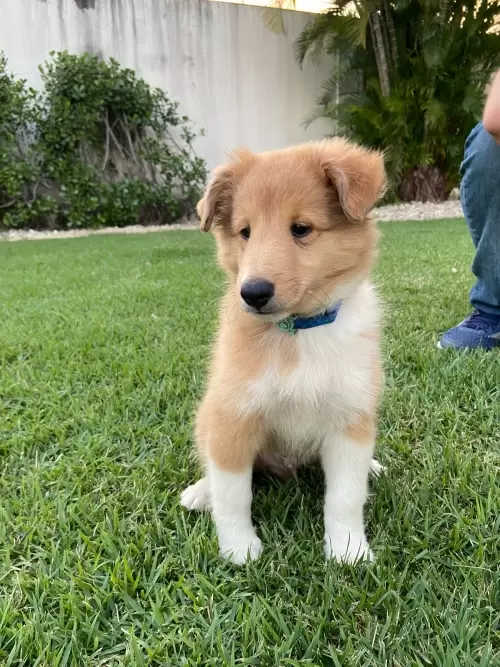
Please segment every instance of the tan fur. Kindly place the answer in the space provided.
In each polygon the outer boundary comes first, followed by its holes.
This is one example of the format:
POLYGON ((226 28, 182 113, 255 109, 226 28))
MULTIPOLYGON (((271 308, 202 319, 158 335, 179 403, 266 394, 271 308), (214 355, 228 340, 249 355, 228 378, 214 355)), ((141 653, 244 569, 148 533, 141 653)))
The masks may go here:
POLYGON ((368 330, 370 331, 362 332, 360 335, 364 338, 366 338, 372 341, 377 341, 378 343, 379 338, 379 334, 378 330, 368 330))
POLYGON ((349 438, 360 444, 372 442, 375 435, 375 424, 374 415, 366 413, 362 413, 355 422, 352 423, 347 426, 346 431, 349 438))
MULTIPOLYGON (((213 459, 224 470, 239 471, 251 463, 266 443, 266 419, 260 414, 236 415, 236 402, 244 402, 248 384, 272 367, 282 376, 288 376, 299 362, 295 339, 283 334, 272 322, 245 312, 241 305, 240 291, 243 280, 264 277, 275 284, 281 318, 293 314, 309 315, 324 310, 329 304, 329 296, 340 285, 352 279, 360 280, 368 275, 375 256, 377 231, 368 214, 380 194, 385 179, 381 155, 337 139, 257 155, 244 150, 234 154, 228 163, 215 170, 204 197, 198 206, 202 231, 213 229, 216 237, 219 262, 228 274, 227 292, 221 306, 219 334, 214 348, 206 395, 198 411, 196 437, 200 453, 213 459), (298 222, 312 227, 311 233, 300 242, 289 233, 291 225, 298 222), (251 229, 250 239, 245 241, 239 232, 249 225, 251 229)), ((345 428, 354 441, 362 441, 374 428, 375 404, 373 415, 364 415, 345 428)), ((374 371, 374 397, 380 392, 380 371, 374 371)), ((377 332, 362 332, 368 343, 376 343, 377 332)))
POLYGON ((202 458, 210 457, 222 470, 241 471, 252 465, 265 437, 262 421, 255 415, 243 419, 226 410, 208 396, 199 408, 196 429, 197 441, 201 449, 202 458))

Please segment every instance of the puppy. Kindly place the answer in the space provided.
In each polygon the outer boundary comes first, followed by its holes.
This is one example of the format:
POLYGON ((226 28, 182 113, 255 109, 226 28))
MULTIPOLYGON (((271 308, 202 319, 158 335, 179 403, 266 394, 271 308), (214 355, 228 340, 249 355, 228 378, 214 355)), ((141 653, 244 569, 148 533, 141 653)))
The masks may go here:
POLYGON ((238 563, 257 558, 263 548, 251 521, 252 471, 256 465, 269 465, 279 474, 292 474, 296 467, 320 458, 326 479, 324 548, 326 557, 348 562, 372 558, 364 529, 363 514, 370 468, 377 471, 380 465, 372 459, 375 443, 377 405, 382 383, 379 343, 379 310, 376 296, 368 278, 376 252, 377 230, 368 214, 384 188, 385 176, 382 156, 338 138, 260 154, 242 150, 235 153, 229 162, 215 170, 198 208, 202 232, 215 231, 219 262, 229 275, 227 290, 220 309, 220 327, 214 347, 207 389, 196 416, 196 442, 206 475, 183 492, 181 502, 186 508, 200 510, 211 506, 221 553, 238 563))

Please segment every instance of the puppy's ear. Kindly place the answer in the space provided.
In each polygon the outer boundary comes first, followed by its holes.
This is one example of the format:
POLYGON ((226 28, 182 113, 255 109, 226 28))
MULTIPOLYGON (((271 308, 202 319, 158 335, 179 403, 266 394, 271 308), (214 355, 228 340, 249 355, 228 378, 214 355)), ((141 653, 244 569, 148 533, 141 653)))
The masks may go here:
POLYGON ((228 163, 217 168, 213 171, 203 198, 198 203, 197 210, 201 223, 201 231, 208 232, 214 223, 229 224, 231 218, 232 202, 236 182, 255 159, 255 154, 243 147, 230 153, 228 163))
POLYGON ((383 156, 379 152, 366 149, 351 143, 343 139, 334 139, 323 143, 321 153, 321 167, 329 183, 336 189, 340 204, 346 217, 353 221, 363 221, 383 193, 386 181, 383 156))
POLYGON ((197 212, 200 218, 200 228, 202 232, 209 232, 214 222, 230 220, 232 196, 234 187, 234 172, 231 165, 225 165, 216 168, 212 174, 204 195, 197 206, 197 212))

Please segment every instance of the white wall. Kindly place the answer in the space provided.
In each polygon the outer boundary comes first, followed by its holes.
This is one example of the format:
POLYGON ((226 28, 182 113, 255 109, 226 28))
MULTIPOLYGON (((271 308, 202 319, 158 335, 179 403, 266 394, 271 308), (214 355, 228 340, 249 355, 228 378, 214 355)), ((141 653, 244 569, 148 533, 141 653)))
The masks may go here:
POLYGON ((222 161, 226 150, 244 145, 256 151, 277 148, 321 136, 328 131, 328 125, 316 121, 306 132, 301 123, 312 110, 322 82, 328 74, 327 62, 317 67, 308 63, 302 72, 294 60, 293 43, 309 16, 298 12, 285 12, 286 35, 275 35, 263 27, 260 8, 200 0, 0 0, 0 49, 6 53, 11 70, 35 86, 41 85, 37 66, 45 61, 53 49, 80 53, 88 51, 107 57, 112 56, 124 65, 133 68, 152 84, 162 88, 181 103, 181 110, 206 131, 206 136, 198 140, 196 147, 199 154, 206 159, 211 168, 222 161))

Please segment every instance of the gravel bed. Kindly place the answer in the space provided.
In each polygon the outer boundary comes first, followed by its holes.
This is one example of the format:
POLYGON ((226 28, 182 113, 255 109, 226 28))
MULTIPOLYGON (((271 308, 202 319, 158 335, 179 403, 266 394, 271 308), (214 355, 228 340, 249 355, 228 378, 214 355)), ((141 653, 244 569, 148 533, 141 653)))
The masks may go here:
POLYGON ((416 202, 383 206, 375 209, 374 214, 379 220, 392 221, 427 220, 453 218, 463 218, 463 212, 459 201, 455 200, 450 200, 440 203, 426 203, 416 202))
POLYGON ((121 234, 137 234, 164 231, 195 229, 198 227, 198 223, 195 221, 178 223, 166 226, 164 225, 134 225, 121 228, 115 227, 105 227, 97 229, 53 230, 45 230, 41 231, 29 229, 27 230, 11 230, 4 232, 0 232, 0 241, 42 240, 55 238, 62 239, 84 237, 96 235, 121 234))
MULTIPOLYGON (((195 219, 167 226, 154 225, 148 226, 139 225, 122 228, 112 227, 108 228, 67 230, 62 231, 12 230, 0 233, 0 241, 38 240, 52 238, 72 238, 106 234, 131 234, 148 233, 162 231, 194 229, 199 225, 195 219)), ((374 210, 374 214, 377 219, 385 221, 402 221, 453 218, 462 218, 463 214, 459 201, 451 200, 446 202, 436 204, 430 203, 421 203, 397 204, 380 207, 374 210)))

